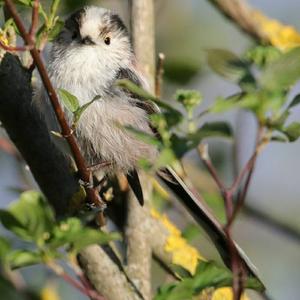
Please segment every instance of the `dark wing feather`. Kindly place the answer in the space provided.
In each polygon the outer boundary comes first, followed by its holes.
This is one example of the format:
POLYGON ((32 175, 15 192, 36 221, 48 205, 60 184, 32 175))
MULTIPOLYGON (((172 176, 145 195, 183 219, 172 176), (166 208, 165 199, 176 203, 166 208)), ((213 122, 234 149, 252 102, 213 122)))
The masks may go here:
POLYGON ((127 174, 127 179, 130 186, 137 199, 141 206, 145 205, 144 204, 144 198, 142 189, 138 174, 136 170, 137 169, 134 169, 127 174))

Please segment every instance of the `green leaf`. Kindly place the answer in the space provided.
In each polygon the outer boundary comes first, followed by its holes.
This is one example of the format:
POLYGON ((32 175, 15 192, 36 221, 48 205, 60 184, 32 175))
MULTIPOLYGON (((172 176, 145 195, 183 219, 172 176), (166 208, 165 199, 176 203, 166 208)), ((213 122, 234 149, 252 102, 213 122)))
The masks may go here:
POLYGON ((97 100, 98 100, 102 97, 99 96, 97 96, 89 102, 78 108, 74 113, 74 119, 73 121, 75 125, 77 124, 80 119, 80 118, 87 108, 93 103, 97 100))
POLYGON ((181 282, 174 284, 168 285, 162 289, 160 289, 157 295, 154 299, 157 300, 190 300, 199 293, 206 288, 211 287, 217 288, 223 286, 230 286, 232 278, 232 275, 230 271, 224 268, 217 267, 214 263, 210 262, 200 262, 197 269, 196 274, 191 278, 184 278, 181 282))
POLYGON ((223 97, 217 97, 217 98, 214 103, 210 108, 209 111, 212 113, 220 113, 225 112, 234 108, 237 106, 237 100, 238 99, 234 98, 227 99, 223 97))
POLYGON ((271 137, 271 141, 276 142, 285 143, 289 141, 288 138, 280 135, 275 135, 271 137))
POLYGON ((160 152, 158 159, 157 159, 155 164, 156 168, 159 168, 163 166, 171 165, 176 161, 176 157, 172 149, 166 148, 160 152))
POLYGON ((78 101, 77 97, 73 95, 64 89, 59 89, 59 94, 63 103, 68 110, 73 113, 75 113, 80 107, 79 101, 78 101))
POLYGON ((300 77, 300 48, 296 48, 284 54, 278 59, 274 62, 268 65, 263 71, 260 79, 260 83, 262 87, 268 90, 285 90, 292 86, 300 77))
POLYGON ((14 269, 32 265, 40 263, 43 261, 41 253, 24 250, 15 250, 10 253, 7 258, 9 264, 12 269, 14 269))
POLYGON ((208 122, 210 123, 206 123, 200 128, 195 132, 188 135, 188 144, 190 149, 195 148, 197 147, 204 138, 219 137, 231 138, 232 136, 232 129, 230 125, 228 123, 224 122, 208 122))
POLYGON ((64 246, 68 246, 74 251, 78 251, 87 246, 91 244, 105 244, 113 240, 120 239, 119 234, 115 233, 105 233, 98 230, 93 229, 86 227, 84 227, 80 220, 76 218, 70 218, 65 221, 61 222, 53 231, 52 236, 48 243, 51 248, 58 248, 64 246))
POLYGON ((144 99, 150 100, 152 101, 160 107, 171 112, 176 113, 181 115, 181 113, 170 105, 165 102, 162 101, 148 92, 143 89, 129 80, 126 79, 116 80, 116 85, 127 89, 131 92, 144 99))
MULTIPOLYGON (((210 287, 217 288, 225 286, 231 286, 232 282, 232 274, 227 268, 218 267, 215 263, 211 262, 205 262, 201 261, 198 265, 195 275, 191 278, 183 278, 180 282, 169 284, 164 285, 159 288, 158 292, 153 300, 192 300, 194 296, 199 295, 199 293, 205 289, 210 287)), ((262 291, 264 288, 260 282, 253 278, 247 279, 246 287, 262 291)))
POLYGON ((260 106, 262 104, 261 97, 258 96, 257 93, 248 93, 246 94, 239 94, 228 97, 229 98, 218 97, 215 102, 211 107, 209 110, 212 113, 221 113, 234 109, 239 109, 237 108, 245 109, 256 112, 256 111, 260 106))
POLYGON ((209 66, 218 74, 225 78, 235 82, 241 81, 245 76, 249 76, 250 74, 249 68, 247 64, 243 61, 236 55, 228 50, 218 49, 211 49, 207 51, 207 57, 209 66))
POLYGON ((157 98, 142 88, 135 84, 131 81, 126 79, 116 80, 116 85, 129 90, 131 92, 142 98, 154 101, 158 100, 157 98))
POLYGON ((293 142, 297 140, 300 136, 300 123, 296 122, 293 122, 287 127, 282 130, 282 131, 288 138, 290 142, 293 142))
POLYGON ((11 250, 11 246, 8 240, 5 238, 1 236, 0 237, 0 263, 6 260, 7 253, 8 254, 9 254, 11 250))
POLYGON ((178 158, 182 158, 186 152, 187 152, 194 148, 194 144, 191 140, 186 137, 182 137, 177 135, 178 134, 172 134, 171 138, 171 142, 172 148, 178 158))
POLYGON ((52 3, 50 9, 50 15, 53 17, 55 17, 56 14, 60 3, 60 0, 52 0, 52 3))
POLYGON ((177 112, 171 111, 166 111, 162 113, 166 121, 168 126, 168 130, 169 130, 173 127, 178 126, 184 119, 183 115, 180 112, 176 111, 177 112))
POLYGON ((19 3, 29 7, 33 6, 32 5, 32 1, 30 0, 17 0, 18 3, 19 1, 19 3))
POLYGON ((273 116, 267 120, 266 124, 268 128, 269 128, 281 131, 286 121, 290 114, 291 113, 287 110, 284 111, 284 112, 278 115, 273 116))
POLYGON ((161 147, 162 146, 160 141, 154 136, 150 134, 144 132, 130 126, 126 126, 125 128, 132 133, 133 133, 136 138, 148 144, 153 145, 157 147, 161 147))
POLYGON ((300 104, 300 94, 299 94, 297 95, 296 95, 289 105, 287 109, 290 109, 300 104))
POLYGON ((206 123, 201 127, 200 132, 202 132, 202 135, 206 137, 218 136, 225 137, 232 137, 233 131, 231 126, 229 123, 220 121, 216 121, 218 122, 210 122, 206 123))
POLYGON ((193 224, 189 224, 182 232, 182 236, 189 242, 191 242, 197 238, 201 235, 201 231, 197 225, 193 224))
POLYGON ((61 31, 64 26, 64 22, 60 20, 57 20, 55 24, 50 30, 48 33, 48 41, 51 42, 54 40, 61 31))
POLYGON ((43 239, 44 233, 52 230, 54 223, 54 217, 53 212, 46 202, 42 195, 38 192, 34 191, 28 191, 20 195, 20 200, 11 204, 8 210, 0 210, 0 219, 3 224, 6 228, 14 233, 21 238, 25 240, 38 242, 42 243, 43 239))

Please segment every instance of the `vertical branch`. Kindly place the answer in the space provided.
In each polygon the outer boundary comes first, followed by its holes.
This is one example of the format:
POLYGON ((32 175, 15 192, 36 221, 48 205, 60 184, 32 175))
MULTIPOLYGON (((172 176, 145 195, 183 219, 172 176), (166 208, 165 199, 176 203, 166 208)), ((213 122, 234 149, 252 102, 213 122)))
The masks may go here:
POLYGON ((149 83, 151 92, 154 92, 155 78, 155 44, 154 9, 154 0, 130 0, 131 10, 131 25, 133 46, 139 66, 141 67, 149 83))
MULTIPOLYGON (((144 174, 142 176, 142 183, 145 201, 145 207, 141 207, 131 192, 128 201, 128 220, 126 232, 128 243, 128 275, 140 290, 146 300, 151 299, 151 262, 152 254, 144 224, 149 217, 149 202, 152 192, 152 187, 144 174)), ((137 61, 149 84, 150 91, 154 93, 155 79, 155 62, 154 19, 154 5, 153 0, 130 0, 131 26, 133 45, 137 61)))
POLYGON ((79 261, 80 265, 83 269, 88 278, 93 285, 96 290, 104 296, 104 298, 111 300, 141 300, 140 296, 133 290, 131 285, 128 281, 125 275, 121 272, 119 268, 111 259, 105 252, 102 248, 97 245, 91 245, 82 250, 79 257, 79 261))

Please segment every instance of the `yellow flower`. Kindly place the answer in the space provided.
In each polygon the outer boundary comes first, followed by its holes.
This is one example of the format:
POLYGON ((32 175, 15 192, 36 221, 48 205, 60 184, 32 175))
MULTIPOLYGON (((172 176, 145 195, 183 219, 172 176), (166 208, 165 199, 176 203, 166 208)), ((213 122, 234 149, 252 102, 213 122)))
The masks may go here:
MULTIPOLYGON (((228 287, 223 287, 225 288, 220 288, 214 291, 213 295, 212 296, 212 300, 233 300, 233 295, 232 288, 228 287)), ((241 298, 241 300, 249 300, 249 299, 244 293, 241 298)))
POLYGON ((201 254, 199 253, 197 249, 188 244, 188 242, 182 237, 181 232, 175 225, 171 223, 167 216, 159 214, 156 210, 152 209, 151 213, 153 218, 157 219, 163 224, 170 234, 165 244, 164 249, 166 252, 171 253, 172 257, 172 263, 180 266, 189 271, 193 275, 195 273, 199 260, 205 261, 201 254))
POLYGON ((263 33, 268 39, 272 45, 283 51, 296 47, 300 46, 300 34, 295 28, 291 26, 285 25, 276 20, 267 17, 258 11, 253 11, 253 17, 259 25, 263 33))
POLYGON ((5 33, 1 28, 0 31, 0 42, 5 45, 8 46, 9 43, 5 33))
POLYGON ((41 300, 60 300, 60 298, 54 285, 55 284, 50 284, 48 285, 42 289, 41 294, 41 300))

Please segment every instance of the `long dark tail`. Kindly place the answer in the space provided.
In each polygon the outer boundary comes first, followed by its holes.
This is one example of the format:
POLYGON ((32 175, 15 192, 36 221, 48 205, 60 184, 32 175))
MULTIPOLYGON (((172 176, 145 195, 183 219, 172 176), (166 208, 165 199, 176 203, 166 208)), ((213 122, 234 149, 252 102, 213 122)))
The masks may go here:
MULTIPOLYGON (((228 244, 228 240, 224 231, 213 215, 211 214, 205 206, 190 190, 183 181, 172 168, 168 167, 164 168, 162 173, 158 172, 157 175, 178 198, 189 211, 195 220, 206 232, 216 247, 225 264, 230 268, 231 262, 231 258, 229 249, 228 244)), ((256 274, 256 268, 250 261, 238 245, 235 243, 236 250, 240 258, 243 262, 249 275, 256 277, 258 277, 256 274)))

